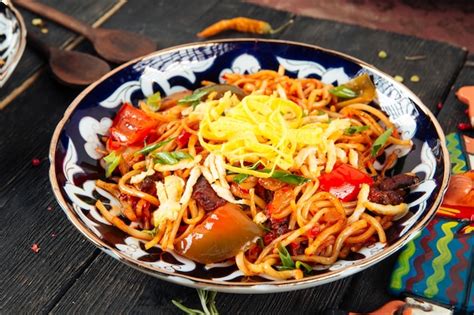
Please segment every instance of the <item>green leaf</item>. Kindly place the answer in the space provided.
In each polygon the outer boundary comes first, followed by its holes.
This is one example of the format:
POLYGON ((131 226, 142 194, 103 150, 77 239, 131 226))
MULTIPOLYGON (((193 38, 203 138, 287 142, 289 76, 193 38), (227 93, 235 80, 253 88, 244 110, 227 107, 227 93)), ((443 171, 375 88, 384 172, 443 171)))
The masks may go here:
POLYGON ((272 174, 271 178, 273 178, 289 184, 296 185, 300 185, 306 182, 310 181, 310 179, 308 178, 292 174, 284 171, 276 170, 272 174))
POLYGON ((182 151, 177 151, 173 152, 158 152, 153 155, 155 158, 157 163, 171 165, 176 164, 181 160, 187 159, 191 159, 194 157, 193 156, 186 152, 182 151))
POLYGON ((119 164, 121 160, 121 155, 116 155, 116 152, 114 151, 113 150, 110 154, 103 158, 106 163, 106 177, 110 177, 111 176, 113 172, 119 164))
POLYGON ((159 110, 161 105, 161 97, 160 92, 157 92, 147 97, 146 102, 147 105, 155 112, 159 110))
POLYGON ((330 93, 340 98, 349 99, 357 97, 358 95, 356 92, 349 88, 344 85, 340 85, 342 86, 339 86, 329 90, 329 94, 330 93))
POLYGON ((134 153, 135 156, 141 154, 146 155, 151 152, 167 144, 176 138, 171 138, 157 143, 151 144, 146 146, 140 150, 134 153))
POLYGON ((309 265, 303 262, 299 261, 297 261, 295 265, 296 267, 297 268, 305 272, 305 273, 309 273, 313 271, 313 268, 309 265))
MULTIPOLYGON (((234 182, 239 184, 245 181, 250 175, 241 173, 243 174, 239 174, 235 176, 234 176, 233 180, 234 182)), ((258 161, 248 169, 252 170, 256 170, 261 163, 262 165, 261 161, 258 161)))
POLYGON ((260 237, 256 240, 258 241, 256 242, 259 247, 263 249, 265 246, 264 242, 262 237, 260 237))
POLYGON ((163 164, 171 165, 175 164, 179 162, 179 160, 174 157, 173 156, 170 152, 158 152, 154 154, 154 156, 156 159, 158 163, 163 164))
POLYGON ((193 159, 193 156, 190 154, 186 152, 182 151, 174 151, 176 152, 172 152, 171 154, 174 158, 178 160, 189 159, 193 159))
POLYGON ((237 175, 233 177, 233 182, 238 183, 236 184, 240 184, 246 180, 249 176, 248 174, 237 174, 237 175))
POLYGON ((371 155, 374 157, 376 157, 379 151, 383 146, 386 142, 392 133, 394 129, 390 128, 387 130, 378 137, 374 142, 371 149, 371 155))
POLYGON ((283 267, 294 269, 295 269, 295 264, 286 248, 280 243, 279 243, 277 249, 278 247, 278 253, 283 267))
POLYGON ((201 98, 208 94, 209 92, 209 90, 205 89, 198 89, 194 91, 193 94, 187 96, 183 98, 178 101, 178 104, 186 104, 189 106, 193 106, 194 109, 201 101, 201 98))
POLYGON ((347 135, 352 135, 356 133, 360 133, 361 132, 369 129, 369 126, 352 126, 346 129, 345 128, 344 134, 347 135))

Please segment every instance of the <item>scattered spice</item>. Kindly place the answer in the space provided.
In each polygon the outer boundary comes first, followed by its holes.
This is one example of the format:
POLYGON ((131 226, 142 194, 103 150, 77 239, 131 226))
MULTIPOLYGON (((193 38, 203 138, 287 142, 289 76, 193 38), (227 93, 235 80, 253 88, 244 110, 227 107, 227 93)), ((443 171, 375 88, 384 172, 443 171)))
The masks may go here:
POLYGON ((40 250, 40 248, 37 243, 33 243, 35 244, 32 244, 31 249, 34 253, 38 253, 40 250))
POLYGON ((46 34, 50 31, 46 28, 41 28, 41 33, 46 34))
POLYGON ((469 109, 467 109, 464 111, 465 115, 468 115, 469 113, 469 109))
POLYGON ((273 29, 269 23, 261 20, 254 19, 243 17, 235 17, 237 18, 227 19, 221 20, 209 26, 196 35, 201 38, 205 38, 213 36, 225 31, 230 30, 234 30, 240 32, 252 33, 257 34, 273 34, 277 33, 281 31, 293 23, 293 19, 289 20, 288 22, 277 28, 273 29))
POLYGON ((37 158, 33 158, 31 162, 33 166, 37 167, 38 166, 41 164, 41 160, 37 158))
POLYGON ((40 18, 34 18, 31 23, 32 23, 32 25, 40 28, 45 26, 45 25, 44 21, 40 18))
POLYGON ((403 82, 404 80, 404 78, 402 76, 398 75, 397 74, 394 78, 395 80, 399 82, 403 82))
POLYGON ((467 131, 473 129, 473 127, 468 123, 459 123, 458 126, 457 126, 460 131, 467 131))
POLYGON ((437 107, 440 111, 442 109, 443 105, 442 101, 441 103, 440 101, 437 105, 437 107))
POLYGON ((405 56, 405 60, 410 61, 415 61, 424 59, 427 57, 424 55, 417 55, 413 56, 405 56))
POLYGON ((420 81, 420 77, 417 75, 413 75, 410 77, 410 81, 413 82, 418 82, 420 81))
POLYGON ((51 237, 54 238, 58 235, 57 234, 53 232, 52 234, 51 232, 51 237))
POLYGON ((382 50, 378 52, 378 57, 382 59, 386 59, 388 56, 387 52, 383 50, 382 50))
POLYGON ((51 211, 53 209, 52 206, 48 206, 47 209, 49 211, 51 211))

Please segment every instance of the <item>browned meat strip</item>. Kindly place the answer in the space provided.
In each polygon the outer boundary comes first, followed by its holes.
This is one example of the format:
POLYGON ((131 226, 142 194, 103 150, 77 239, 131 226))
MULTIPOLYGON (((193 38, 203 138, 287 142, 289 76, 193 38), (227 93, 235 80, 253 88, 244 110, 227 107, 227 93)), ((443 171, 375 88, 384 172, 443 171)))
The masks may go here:
POLYGON ((374 202, 379 204, 388 205, 396 205, 402 203, 404 200, 405 193, 404 190, 395 190, 383 191, 377 188, 373 187, 370 190, 368 198, 371 202, 374 202))
POLYGON ((419 183, 419 178, 415 175, 401 174, 399 174, 392 177, 388 177, 383 179, 378 186, 379 186, 380 190, 387 191, 391 190, 404 189, 416 184, 419 183))
POLYGON ((200 176, 193 188, 192 198, 206 211, 212 211, 226 204, 226 201, 218 196, 207 181, 204 176, 200 176))
POLYGON ((403 174, 399 174, 392 177, 383 178, 375 183, 371 188, 369 194, 368 199, 373 202, 386 205, 397 205, 404 202, 404 198, 407 194, 407 190, 410 186, 418 184, 420 180, 416 175, 403 174))

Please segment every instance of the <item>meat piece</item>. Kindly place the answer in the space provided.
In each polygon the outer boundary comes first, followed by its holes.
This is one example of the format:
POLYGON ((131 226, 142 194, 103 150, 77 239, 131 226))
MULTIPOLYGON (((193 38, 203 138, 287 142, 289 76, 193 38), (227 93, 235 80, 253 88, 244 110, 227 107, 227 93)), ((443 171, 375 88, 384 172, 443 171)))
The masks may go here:
POLYGON ((156 187, 155 182, 158 181, 163 180, 163 176, 159 172, 155 172, 153 175, 145 177, 145 178, 140 184, 140 190, 151 195, 156 195, 156 187))
POLYGON ((369 196, 368 197, 369 201, 385 205, 397 205, 403 202, 404 201, 405 191, 400 189, 398 190, 391 190, 385 191, 378 189, 380 188, 372 187, 369 192, 369 196))
POLYGON ((286 186, 286 183, 283 182, 276 179, 270 178, 259 178, 258 180, 258 184, 262 186, 266 189, 274 192, 279 190, 286 186))
POLYGON ((273 192, 264 188, 264 187, 258 184, 255 187, 255 194, 264 200, 267 204, 271 202, 273 199, 273 192))
POLYGON ((220 198, 212 188, 210 184, 207 181, 204 176, 200 176, 193 188, 192 198, 206 211, 212 211, 222 206, 227 203, 224 199, 220 198))
POLYGON ((392 177, 383 178, 378 180, 371 188, 369 194, 368 199, 372 202, 385 205, 397 205, 404 202, 404 198, 407 193, 407 189, 411 186, 418 184, 420 180, 416 175, 404 174, 399 174, 392 177))
POLYGON ((392 177, 389 177, 382 179, 378 186, 380 190, 387 191, 391 191, 400 189, 404 189, 416 184, 420 181, 418 177, 415 175, 403 174, 399 174, 392 177))

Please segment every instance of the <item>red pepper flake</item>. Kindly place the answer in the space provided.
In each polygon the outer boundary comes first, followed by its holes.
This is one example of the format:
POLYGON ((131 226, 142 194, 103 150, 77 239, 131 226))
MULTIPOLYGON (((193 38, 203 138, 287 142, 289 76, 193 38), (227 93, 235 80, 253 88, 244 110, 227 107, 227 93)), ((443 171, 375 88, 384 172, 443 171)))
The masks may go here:
POLYGON ((467 109, 464 111, 465 115, 469 115, 469 110, 467 109))
POLYGON ((468 123, 459 123, 457 127, 458 127, 459 130, 463 131, 467 131, 473 129, 473 127, 468 123))
POLYGON ((36 167, 40 165, 41 164, 41 160, 37 158, 33 158, 31 162, 34 167, 36 167))
POLYGON ((440 101, 437 105, 437 107, 440 111, 442 109, 443 105, 442 101, 441 103, 440 101))
POLYGON ((35 243, 31 246, 31 250, 35 253, 38 253, 40 249, 40 248, 37 243, 35 243))

